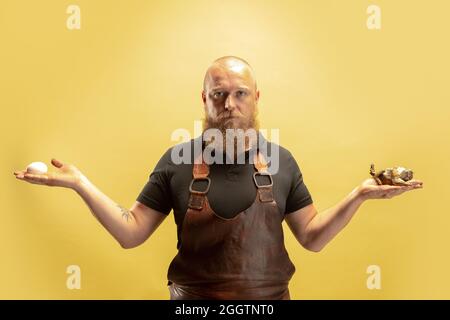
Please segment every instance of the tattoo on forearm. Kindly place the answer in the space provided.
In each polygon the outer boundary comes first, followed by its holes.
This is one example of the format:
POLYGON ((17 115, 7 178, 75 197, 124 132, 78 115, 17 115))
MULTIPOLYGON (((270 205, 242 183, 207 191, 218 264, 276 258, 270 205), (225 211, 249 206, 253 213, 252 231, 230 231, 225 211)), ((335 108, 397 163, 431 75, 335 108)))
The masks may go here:
POLYGON ((131 211, 128 210, 124 208, 120 205, 117 205, 120 209, 122 213, 122 218, 126 220, 127 222, 132 219, 133 219, 133 217, 131 211))

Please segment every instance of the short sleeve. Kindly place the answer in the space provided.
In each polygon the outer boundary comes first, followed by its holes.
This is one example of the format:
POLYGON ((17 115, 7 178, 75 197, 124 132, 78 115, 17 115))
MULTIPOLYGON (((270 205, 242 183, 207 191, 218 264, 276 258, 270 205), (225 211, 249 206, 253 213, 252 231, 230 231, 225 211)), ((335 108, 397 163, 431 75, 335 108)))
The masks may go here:
POLYGON ((286 205, 285 214, 288 214, 292 212, 296 211, 313 203, 312 197, 307 187, 304 182, 302 173, 295 159, 290 154, 289 165, 292 179, 291 182, 289 194, 287 198, 286 205))
POLYGON ((165 214, 169 214, 173 207, 170 184, 169 168, 171 164, 170 159, 170 148, 161 158, 152 172, 149 177, 149 179, 141 191, 136 200, 150 208, 151 208, 165 214))

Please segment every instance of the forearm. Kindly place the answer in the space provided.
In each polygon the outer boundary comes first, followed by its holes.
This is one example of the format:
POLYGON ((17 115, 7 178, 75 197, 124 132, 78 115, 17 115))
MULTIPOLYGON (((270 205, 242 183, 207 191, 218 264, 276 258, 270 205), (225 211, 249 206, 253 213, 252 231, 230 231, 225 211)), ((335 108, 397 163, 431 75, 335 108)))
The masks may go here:
POLYGON ((310 249, 311 247, 313 251, 319 251, 337 235, 350 221, 364 200, 359 191, 359 188, 355 188, 342 200, 334 206, 316 215, 308 224, 306 228, 306 231, 308 235, 310 249))
POLYGON ((132 241, 133 235, 138 223, 132 212, 124 208, 112 200, 98 189, 98 188, 85 177, 83 176, 73 189, 78 193, 85 202, 93 214, 97 219, 108 231, 123 247, 127 247, 132 241))

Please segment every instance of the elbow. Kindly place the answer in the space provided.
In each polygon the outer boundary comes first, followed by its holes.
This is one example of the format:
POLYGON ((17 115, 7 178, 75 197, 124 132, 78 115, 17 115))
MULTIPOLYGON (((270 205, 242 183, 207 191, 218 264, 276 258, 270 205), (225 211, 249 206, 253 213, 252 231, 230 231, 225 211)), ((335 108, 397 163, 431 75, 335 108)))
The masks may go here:
POLYGON ((307 250, 313 252, 317 253, 321 251, 322 251, 323 247, 324 246, 320 246, 308 245, 309 246, 304 246, 307 250))
POLYGON ((132 234, 128 235, 122 239, 118 239, 116 238, 117 241, 123 249, 131 249, 139 246, 145 242, 149 237, 150 236, 144 236, 140 234, 132 234))
POLYGON ((325 244, 323 244, 318 241, 313 239, 308 239, 310 240, 304 241, 301 244, 306 250, 317 253, 321 251, 325 246, 325 244))
POLYGON ((127 243, 119 242, 120 246, 124 249, 131 249, 136 247, 139 246, 134 244, 128 243, 127 243))
POLYGON ((121 240, 123 241, 118 240, 118 242, 123 249, 131 249, 136 247, 140 245, 141 243, 142 242, 130 241, 131 240, 125 241, 121 240))

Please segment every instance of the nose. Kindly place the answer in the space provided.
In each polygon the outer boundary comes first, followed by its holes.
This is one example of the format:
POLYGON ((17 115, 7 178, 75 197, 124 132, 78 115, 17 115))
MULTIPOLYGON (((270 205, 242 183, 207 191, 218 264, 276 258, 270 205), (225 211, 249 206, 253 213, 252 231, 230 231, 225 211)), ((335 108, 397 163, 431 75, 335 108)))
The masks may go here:
POLYGON ((225 104, 225 109, 228 110, 233 111, 231 110, 235 109, 236 105, 232 94, 229 94, 226 99, 225 104))

